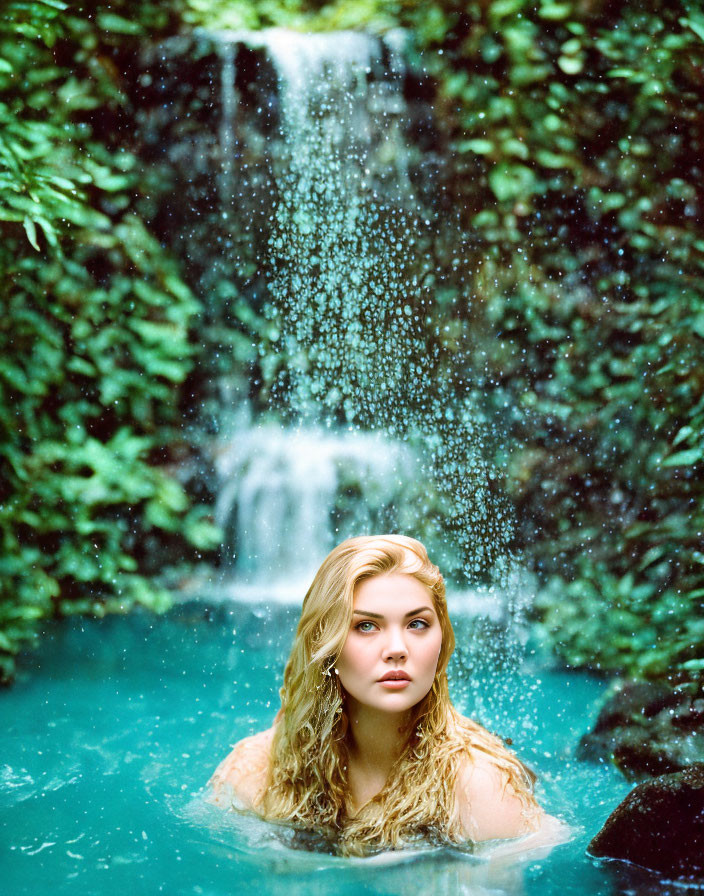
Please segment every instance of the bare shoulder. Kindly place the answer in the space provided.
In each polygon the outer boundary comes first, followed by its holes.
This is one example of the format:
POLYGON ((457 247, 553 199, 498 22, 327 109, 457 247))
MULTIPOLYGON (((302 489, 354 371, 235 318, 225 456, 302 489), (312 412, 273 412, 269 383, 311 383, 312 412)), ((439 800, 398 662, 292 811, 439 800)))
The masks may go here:
POLYGON ((238 742, 227 757, 220 763, 209 782, 211 790, 211 802, 227 807, 234 805, 238 808, 255 809, 263 797, 267 782, 274 731, 273 727, 238 742))
POLYGON ((487 840, 516 838, 539 830, 544 814, 530 794, 519 794, 511 784, 508 774, 493 761, 489 755, 472 749, 459 766, 456 784, 456 800, 457 810, 463 831, 468 838, 476 842, 487 840))

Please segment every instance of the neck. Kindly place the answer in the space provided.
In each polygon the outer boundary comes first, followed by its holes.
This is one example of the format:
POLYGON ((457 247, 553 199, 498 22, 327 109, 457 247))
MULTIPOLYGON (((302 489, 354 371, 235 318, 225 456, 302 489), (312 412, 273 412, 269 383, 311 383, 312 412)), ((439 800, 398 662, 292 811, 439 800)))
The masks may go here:
POLYGON ((399 757, 408 739, 408 727, 411 717, 410 711, 390 714, 361 705, 348 695, 346 708, 349 722, 347 737, 350 756, 357 765, 386 775, 399 757))

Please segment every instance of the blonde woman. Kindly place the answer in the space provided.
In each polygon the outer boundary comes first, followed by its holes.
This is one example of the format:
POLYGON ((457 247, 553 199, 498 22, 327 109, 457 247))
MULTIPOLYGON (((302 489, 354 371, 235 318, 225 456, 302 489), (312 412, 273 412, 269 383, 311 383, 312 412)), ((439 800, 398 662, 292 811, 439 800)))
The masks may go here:
POLYGON ((322 564, 306 596, 291 655, 285 668, 280 710, 272 728, 240 741, 217 769, 210 782, 214 803, 252 811, 265 819, 290 823, 297 827, 317 831, 336 841, 341 854, 362 855, 424 841, 459 844, 519 837, 551 827, 533 794, 534 775, 501 742, 478 724, 461 716, 450 703, 446 670, 454 645, 454 635, 447 611, 443 578, 420 542, 402 535, 353 537, 336 547, 322 564))

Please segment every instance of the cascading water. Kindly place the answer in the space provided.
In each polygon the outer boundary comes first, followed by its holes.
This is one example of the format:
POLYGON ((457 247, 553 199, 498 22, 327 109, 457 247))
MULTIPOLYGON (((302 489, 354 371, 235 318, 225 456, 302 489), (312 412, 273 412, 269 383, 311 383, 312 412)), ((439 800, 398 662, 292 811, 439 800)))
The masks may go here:
POLYGON ((462 320, 471 314, 471 292, 463 300, 442 284, 451 271, 471 280, 442 185, 443 149, 433 123, 427 83, 404 65, 401 39, 349 33, 308 36, 275 30, 250 33, 199 34, 156 49, 146 62, 142 141, 148 158, 165 157, 158 176, 171 184, 159 202, 155 225, 187 264, 193 287, 207 299, 204 332, 210 367, 202 380, 214 384, 196 397, 217 475, 218 515, 229 535, 224 554, 227 576, 245 582, 269 579, 292 559, 283 533, 300 527, 301 490, 308 481, 315 495, 327 494, 327 509, 309 531, 310 561, 295 561, 296 568, 307 567, 337 540, 362 530, 388 528, 419 536, 449 576, 470 585, 489 580, 506 585, 510 569, 511 515, 504 505, 483 445, 488 429, 476 407, 483 361, 481 344, 465 342, 462 320), (313 457, 315 440, 334 470, 319 477, 300 473, 295 444, 313 457), (379 471, 356 474, 348 456, 362 456, 370 433, 379 439, 371 456, 379 471), (468 303, 457 311, 457 325, 435 326, 436 308, 449 298, 468 303), (167 118, 161 98, 182 91, 182 113, 167 118), (193 61, 189 90, 182 86, 182 67, 193 61), (378 497, 378 483, 389 474, 396 484, 378 497), (386 458, 415 457, 411 469, 386 458), (278 491, 270 484, 297 477, 278 491), (285 514, 274 528, 276 512, 285 514))
MULTIPOLYGON (((232 87, 237 45, 264 50, 277 72, 281 146, 273 156, 273 178, 279 195, 264 263, 270 273, 269 288, 276 301, 272 314, 281 332, 280 350, 289 358, 285 377, 272 390, 277 400, 282 397, 297 426, 270 425, 242 427, 219 447, 216 463, 220 486, 215 516, 227 534, 225 561, 235 578, 238 595, 245 585, 266 583, 268 591, 309 580, 325 554, 345 535, 394 526, 386 510, 402 501, 402 483, 409 477, 410 453, 387 434, 367 432, 319 425, 346 395, 345 414, 351 420, 357 415, 349 397, 353 390, 380 386, 371 373, 376 367, 402 374, 401 356, 391 357, 390 349, 418 352, 408 338, 393 340, 385 357, 379 355, 378 335, 390 308, 378 298, 381 290, 397 293, 403 289, 399 250, 383 239, 374 244, 373 219, 395 204, 397 217, 412 198, 401 146, 388 148, 400 130, 388 125, 404 112, 397 57, 378 40, 364 34, 302 35, 275 30, 248 35, 222 34, 223 110, 223 182, 232 182, 232 153, 236 97, 232 87), (386 66, 391 76, 369 83, 372 70, 386 66), (379 283, 375 290, 368 287, 372 277, 379 283)), ((406 314, 395 327, 404 328, 406 314)))
POLYGON ((265 584, 267 596, 288 595, 300 601, 301 585, 308 583, 325 555, 338 540, 340 526, 359 532, 380 528, 384 511, 400 499, 403 481, 410 475, 411 460, 407 452, 374 434, 337 434, 314 429, 282 430, 273 424, 244 430, 217 459, 218 471, 224 484, 216 506, 216 519, 227 533, 227 540, 237 580, 236 594, 246 595, 245 585, 254 585, 253 593, 261 594, 265 584), (351 493, 353 502, 345 514, 342 504, 351 493))
MULTIPOLYGON (((419 459, 419 476, 432 487, 449 523, 439 546, 441 564, 453 550, 461 557, 462 574, 471 582, 505 569, 511 522, 493 488, 494 472, 484 460, 482 426, 465 396, 467 383, 445 381, 438 375, 440 339, 428 337, 433 305, 438 301, 435 259, 421 250, 431 244, 430 231, 440 225, 432 211, 419 201, 409 179, 409 145, 405 133, 404 71, 397 44, 357 33, 301 35, 275 30, 250 36, 230 35, 223 59, 229 60, 233 40, 264 49, 278 77, 279 136, 271 151, 271 168, 277 196, 261 266, 267 273, 271 301, 266 310, 279 336, 264 350, 285 359, 271 386, 270 398, 302 427, 322 421, 364 431, 374 430, 411 444, 419 459)), ((423 509, 418 508, 411 526, 415 532, 423 509)))
POLYGON ((485 450, 486 437, 497 438, 477 409, 476 393, 481 390, 482 346, 476 335, 468 342, 464 321, 471 316, 472 293, 457 297, 457 272, 474 284, 462 255, 463 243, 443 196, 441 151, 432 152, 430 103, 420 113, 419 86, 403 65, 400 41, 355 34, 302 35, 277 30, 252 33, 201 34, 198 45, 181 47, 182 57, 198 59, 201 105, 193 106, 193 120, 206 119, 207 127, 187 128, 187 139, 172 149, 154 133, 153 146, 165 144, 182 173, 175 179, 185 192, 177 231, 192 271, 192 283, 208 300, 215 389, 207 452, 215 469, 216 516, 225 533, 221 578, 214 590, 197 582, 198 593, 229 598, 267 616, 275 603, 299 604, 319 563, 334 545, 349 535, 394 530, 419 537, 447 577, 458 642, 451 675, 458 705, 508 731, 517 715, 514 672, 523 653, 522 609, 532 600, 533 587, 508 551, 513 524, 485 450), (236 320, 244 324, 235 336, 248 342, 248 364, 237 367, 231 347, 236 320), (210 172, 200 196, 192 185, 188 162, 210 172), (473 686, 480 666, 493 682, 487 694, 473 686), (459 302, 455 319, 438 305, 459 302), (496 701, 507 707, 505 720, 497 718, 496 701))
POLYGON ((420 324, 414 231, 426 226, 410 185, 405 161, 408 150, 402 137, 404 106, 398 60, 376 39, 357 33, 294 37, 277 32, 268 44, 280 78, 282 144, 273 168, 279 196, 267 256, 274 315, 281 332, 280 346, 293 361, 277 386, 299 418, 341 417, 353 425, 405 434, 411 405, 426 387, 432 362, 420 324), (368 79, 374 68, 383 72, 383 77, 368 79))

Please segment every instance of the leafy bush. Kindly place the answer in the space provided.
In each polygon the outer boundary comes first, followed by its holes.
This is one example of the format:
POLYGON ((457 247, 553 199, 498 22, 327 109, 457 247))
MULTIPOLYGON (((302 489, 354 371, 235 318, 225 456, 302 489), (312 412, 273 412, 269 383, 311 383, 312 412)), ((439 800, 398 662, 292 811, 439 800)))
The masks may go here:
POLYGON ((129 207, 136 174, 134 158, 95 142, 85 113, 114 101, 114 89, 103 69, 99 78, 79 77, 80 61, 69 69, 55 61, 73 48, 86 59, 94 35, 91 21, 61 14, 66 6, 56 0, 6 4, 0 24, 0 305, 0 529, 3 550, 0 560, 0 677, 10 677, 17 648, 33 634, 39 619, 51 613, 118 611, 140 603, 160 610, 169 596, 139 574, 152 538, 178 533, 200 548, 211 546, 213 531, 204 508, 192 508, 180 485, 160 467, 178 450, 177 388, 189 370, 192 352, 187 327, 199 307, 174 266, 129 207))
POLYGON ((443 50, 442 55, 422 55, 434 68, 458 157, 457 190, 475 271, 467 303, 456 311, 457 327, 469 334, 488 321, 498 337, 484 341, 485 364, 477 364, 473 401, 511 437, 496 455, 519 509, 520 543, 552 586, 541 599, 542 631, 568 663, 652 675, 679 669, 689 673, 704 669, 704 486, 704 362, 704 248, 702 187, 704 16, 696 3, 627 3, 612 7, 597 3, 497 1, 485 4, 451 4, 411 13, 423 49, 443 50))

